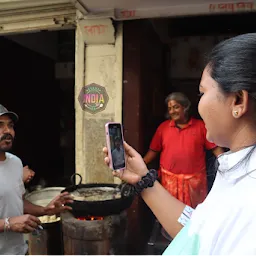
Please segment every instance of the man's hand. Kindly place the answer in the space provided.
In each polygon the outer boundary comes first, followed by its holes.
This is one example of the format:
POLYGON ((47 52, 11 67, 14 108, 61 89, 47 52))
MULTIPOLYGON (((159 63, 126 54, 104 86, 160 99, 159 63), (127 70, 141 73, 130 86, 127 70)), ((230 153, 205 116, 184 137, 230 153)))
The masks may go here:
POLYGON ((10 226, 11 231, 21 233, 28 233, 32 232, 41 224, 40 220, 36 217, 28 214, 24 215, 15 217, 11 217, 9 220, 10 226))
POLYGON ((46 206, 44 210, 46 215, 50 215, 49 216, 58 214, 57 215, 66 210, 72 210, 72 208, 68 206, 64 205, 67 203, 73 203, 73 202, 72 198, 68 192, 63 192, 65 193, 62 193, 57 196, 46 206))

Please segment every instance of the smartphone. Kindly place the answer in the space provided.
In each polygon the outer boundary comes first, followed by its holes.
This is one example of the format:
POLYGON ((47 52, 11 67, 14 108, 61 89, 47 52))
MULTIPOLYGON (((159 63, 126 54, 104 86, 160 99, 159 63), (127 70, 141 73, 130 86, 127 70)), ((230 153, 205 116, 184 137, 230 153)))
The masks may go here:
POLYGON ((110 161, 109 166, 112 170, 120 170, 125 169, 125 154, 124 145, 123 140, 124 142, 123 133, 123 128, 121 123, 108 122, 105 126, 106 139, 109 156, 110 161))

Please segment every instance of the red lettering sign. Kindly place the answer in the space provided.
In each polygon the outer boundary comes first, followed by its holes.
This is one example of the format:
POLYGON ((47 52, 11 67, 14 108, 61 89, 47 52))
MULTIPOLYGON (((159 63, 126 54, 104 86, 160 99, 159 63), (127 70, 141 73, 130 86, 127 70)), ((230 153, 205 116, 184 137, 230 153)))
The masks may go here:
POLYGON ((121 11, 121 14, 123 18, 130 18, 135 17, 136 13, 136 11, 134 10, 123 10, 125 11, 121 11))
POLYGON ((227 3, 223 4, 218 4, 218 8, 219 10, 228 11, 232 11, 233 13, 234 9, 234 4, 232 3, 227 3))
POLYGON ((212 11, 214 11, 216 9, 216 5, 214 4, 210 4, 209 6, 209 10, 212 11))
POLYGON ((85 32, 89 35, 98 35, 103 34, 105 33, 108 26, 106 25, 93 25, 91 26, 84 26, 85 32))
POLYGON ((250 1, 252 2, 246 2, 232 3, 228 3, 210 4, 209 7, 209 11, 212 12, 216 11, 219 12, 231 12, 238 11, 236 12, 243 11, 252 11, 254 8, 254 2, 250 1))

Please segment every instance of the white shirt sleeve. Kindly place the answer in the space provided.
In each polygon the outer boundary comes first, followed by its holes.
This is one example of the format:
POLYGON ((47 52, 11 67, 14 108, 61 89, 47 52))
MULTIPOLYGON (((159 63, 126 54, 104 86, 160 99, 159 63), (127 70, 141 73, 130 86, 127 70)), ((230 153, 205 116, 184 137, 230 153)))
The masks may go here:
POLYGON ((253 211, 253 207, 247 207, 242 211, 234 212, 234 216, 230 216, 231 221, 226 220, 230 223, 225 227, 225 228, 217 240, 222 241, 221 243, 216 241, 218 245, 213 250, 213 254, 224 255, 256 255, 256 218, 255 211, 253 211), (249 209, 251 210, 249 213, 249 209))

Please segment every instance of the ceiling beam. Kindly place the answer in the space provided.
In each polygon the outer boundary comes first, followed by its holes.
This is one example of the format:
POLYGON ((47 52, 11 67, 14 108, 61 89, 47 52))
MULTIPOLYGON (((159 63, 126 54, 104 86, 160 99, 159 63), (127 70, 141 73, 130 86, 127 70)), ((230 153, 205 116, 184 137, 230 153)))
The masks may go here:
POLYGON ((87 9, 83 3, 79 0, 70 0, 72 4, 74 4, 75 7, 84 15, 88 15, 89 13, 88 9, 87 9))

